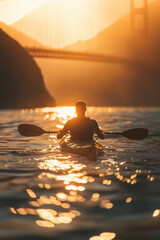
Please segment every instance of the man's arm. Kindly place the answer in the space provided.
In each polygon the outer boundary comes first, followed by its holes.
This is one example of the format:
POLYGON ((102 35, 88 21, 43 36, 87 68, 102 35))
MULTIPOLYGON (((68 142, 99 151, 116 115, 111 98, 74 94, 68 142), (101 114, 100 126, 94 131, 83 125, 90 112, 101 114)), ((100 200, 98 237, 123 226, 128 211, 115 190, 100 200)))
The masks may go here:
POLYGON ((99 127, 96 121, 94 119, 94 130, 96 134, 97 134, 100 139, 105 139, 105 134, 99 127))
POLYGON ((69 130, 68 125, 68 121, 64 126, 64 128, 58 132, 57 137, 59 139, 60 139, 65 135, 67 134, 69 130))

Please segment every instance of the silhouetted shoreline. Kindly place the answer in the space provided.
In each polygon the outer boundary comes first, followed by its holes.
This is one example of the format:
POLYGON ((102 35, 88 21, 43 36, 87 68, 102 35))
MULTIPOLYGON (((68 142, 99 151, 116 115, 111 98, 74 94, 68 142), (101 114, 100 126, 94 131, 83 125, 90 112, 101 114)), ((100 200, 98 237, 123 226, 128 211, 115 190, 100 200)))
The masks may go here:
POLYGON ((3 31, 0 28, 0 89, 0 109, 9 109, 30 108, 45 107, 49 106, 52 107, 56 105, 54 98, 49 94, 46 88, 44 83, 42 74, 39 68, 36 63, 28 54, 22 46, 16 41, 10 37, 3 31))

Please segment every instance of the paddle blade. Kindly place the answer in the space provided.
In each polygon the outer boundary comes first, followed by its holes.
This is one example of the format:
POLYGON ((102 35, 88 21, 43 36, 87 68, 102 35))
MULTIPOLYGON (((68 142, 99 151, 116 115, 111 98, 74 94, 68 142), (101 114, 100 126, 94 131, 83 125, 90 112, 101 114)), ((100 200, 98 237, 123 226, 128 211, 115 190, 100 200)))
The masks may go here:
POLYGON ((133 128, 135 129, 130 129, 125 131, 121 133, 121 135, 129 139, 137 140, 141 140, 147 137, 149 132, 148 129, 144 128, 133 128))
POLYGON ((46 132, 41 128, 35 125, 29 124, 22 124, 18 126, 18 130, 21 135, 24 136, 30 137, 35 136, 39 136, 43 134, 44 133, 46 132))

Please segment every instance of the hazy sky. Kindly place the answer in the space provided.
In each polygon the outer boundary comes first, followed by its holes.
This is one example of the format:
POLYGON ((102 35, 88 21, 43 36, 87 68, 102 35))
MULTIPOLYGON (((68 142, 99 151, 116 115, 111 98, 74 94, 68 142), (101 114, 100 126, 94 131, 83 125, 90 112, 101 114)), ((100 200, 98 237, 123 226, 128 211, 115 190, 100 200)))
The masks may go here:
POLYGON ((35 8, 45 2, 47 1, 45 0, 0 0, 0 21, 3 22, 4 22, 9 25, 14 23, 16 21, 20 19, 28 13, 32 11, 35 8))
MULTIPOLYGON (((41 42, 45 45, 53 47, 63 47, 69 44, 77 42, 79 40, 85 40, 94 36, 100 31, 110 25, 119 18, 128 12, 129 12, 130 0, 4 0, 0 0, 0 21, 4 22, 10 25, 21 19, 23 19, 13 26, 18 30, 19 30, 31 37, 41 42), (33 12, 34 10, 34 14, 30 14, 33 12), (22 18, 27 15, 24 19, 22 18), (28 15, 26 14, 31 13, 28 15)), ((142 3, 144 0, 135 0, 135 2, 142 3)))

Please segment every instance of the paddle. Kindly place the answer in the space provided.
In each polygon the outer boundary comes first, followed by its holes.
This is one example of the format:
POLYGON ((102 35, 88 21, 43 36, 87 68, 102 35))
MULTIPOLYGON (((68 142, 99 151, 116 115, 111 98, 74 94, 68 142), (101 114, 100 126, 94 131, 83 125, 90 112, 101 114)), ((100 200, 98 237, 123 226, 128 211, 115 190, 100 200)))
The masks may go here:
MULTIPOLYGON (((59 133, 55 131, 45 131, 41 128, 35 125, 29 124, 22 124, 18 126, 18 130, 21 135, 24 136, 31 137, 35 136, 39 136, 45 133, 51 134, 52 133, 59 133)), ((129 139, 137 140, 141 140, 147 137, 149 132, 148 129, 144 128, 133 128, 135 129, 131 129, 121 132, 105 132, 105 134, 112 134, 121 135, 129 139)))
POLYGON ((149 130, 145 128, 133 128, 135 129, 131 129, 121 132, 122 133, 118 132, 114 132, 106 133, 104 134, 112 134, 121 135, 129 139, 136 140, 142 140, 148 136, 149 132, 149 130))

